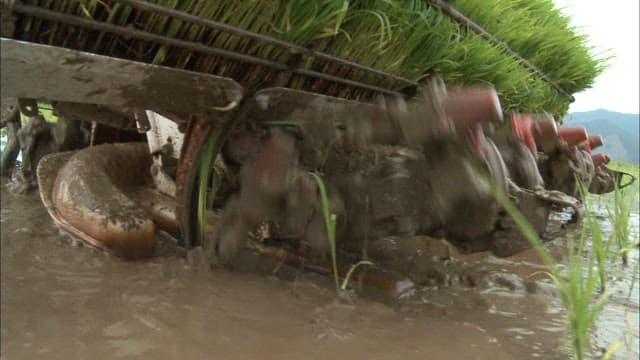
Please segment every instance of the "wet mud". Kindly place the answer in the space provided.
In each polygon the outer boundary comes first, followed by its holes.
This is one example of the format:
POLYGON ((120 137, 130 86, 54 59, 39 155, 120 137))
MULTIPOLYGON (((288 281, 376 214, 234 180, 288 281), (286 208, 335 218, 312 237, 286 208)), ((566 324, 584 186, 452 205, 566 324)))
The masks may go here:
MULTIPOLYGON (((21 196, 8 193, 3 185, 1 203, 1 357, 7 359, 133 358, 154 359, 315 359, 338 358, 367 359, 565 359, 563 307, 551 282, 528 276, 542 268, 531 250, 506 259, 499 259, 485 252, 468 255, 447 252, 433 270, 443 277, 442 281, 425 281, 413 297, 393 303, 374 297, 359 298, 353 305, 337 302, 331 279, 282 266, 262 274, 203 269, 188 265, 170 237, 159 234, 154 258, 141 261, 128 261, 85 246, 63 234, 54 226, 37 195, 21 196)), ((606 346, 628 334, 628 318, 638 326, 637 287, 634 296, 627 297, 628 288, 615 295, 611 305, 606 308, 594 338, 595 346, 606 346)), ((618 352, 617 359, 635 358, 638 353, 637 339, 618 352)), ((637 249, 631 256, 631 266, 638 266, 637 249)))

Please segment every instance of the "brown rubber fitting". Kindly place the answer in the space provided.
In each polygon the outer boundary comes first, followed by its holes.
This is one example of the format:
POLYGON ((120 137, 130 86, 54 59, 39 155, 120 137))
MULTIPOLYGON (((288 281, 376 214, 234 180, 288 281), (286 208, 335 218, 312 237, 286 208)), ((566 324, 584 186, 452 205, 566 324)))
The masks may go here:
POLYGON ((558 130, 555 119, 551 115, 545 114, 535 117, 532 126, 532 130, 534 138, 536 142, 543 150, 553 148, 553 147, 557 140, 559 135, 558 130))
POLYGON ((592 150, 605 144, 604 143, 602 136, 598 135, 591 135, 588 140, 591 150, 592 150))
POLYGON ((610 160, 609 156, 605 154, 594 154, 596 155, 592 155, 592 160, 595 167, 597 167, 603 164, 607 164, 610 160))
POLYGON ((443 101, 443 107, 446 113, 457 129, 464 129, 471 128, 474 124, 495 121, 501 121, 503 116, 499 99, 497 93, 493 87, 488 85, 474 85, 453 90, 448 92, 447 96, 443 101))
POLYGON ((533 119, 531 115, 517 114, 513 114, 511 117, 511 123, 512 127, 513 135, 527 147, 535 158, 537 155, 537 147, 533 131, 533 119))

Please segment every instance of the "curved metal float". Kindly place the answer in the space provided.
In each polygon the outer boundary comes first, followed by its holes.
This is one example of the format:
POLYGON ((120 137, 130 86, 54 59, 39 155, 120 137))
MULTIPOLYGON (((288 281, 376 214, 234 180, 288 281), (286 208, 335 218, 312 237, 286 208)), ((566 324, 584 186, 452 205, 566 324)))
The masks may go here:
POLYGON ((174 211, 175 205, 174 200, 153 190, 153 182, 148 170, 152 164, 146 143, 104 144, 74 152, 68 152, 49 155, 40 161, 37 172, 42 200, 55 223, 74 236, 95 247, 113 252, 126 258, 142 258, 151 256, 155 249, 155 235, 157 227, 175 235, 177 229, 174 211))

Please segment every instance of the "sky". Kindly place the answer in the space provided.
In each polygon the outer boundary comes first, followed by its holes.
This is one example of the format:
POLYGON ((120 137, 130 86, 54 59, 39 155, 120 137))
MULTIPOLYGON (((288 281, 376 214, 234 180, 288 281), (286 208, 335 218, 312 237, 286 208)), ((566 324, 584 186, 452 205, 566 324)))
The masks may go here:
POLYGON ((580 33, 590 36, 590 45, 596 48, 596 52, 609 50, 615 57, 609 61, 609 67, 596 80, 592 88, 579 93, 574 94, 576 101, 570 105, 570 112, 587 111, 602 108, 613 111, 636 114, 640 112, 640 107, 639 40, 639 0, 553 0, 557 7, 572 19, 572 25, 576 27, 580 33))

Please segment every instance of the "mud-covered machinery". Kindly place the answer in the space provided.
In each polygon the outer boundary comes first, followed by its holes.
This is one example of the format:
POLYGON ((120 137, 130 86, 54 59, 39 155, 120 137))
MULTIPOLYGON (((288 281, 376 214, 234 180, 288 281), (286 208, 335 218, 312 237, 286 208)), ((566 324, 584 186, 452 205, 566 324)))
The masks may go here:
POLYGON ((129 8, 131 24, 113 24, 104 15, 79 16, 53 5, 28 5, 19 1, 2 1, 2 68, 3 124, 8 128, 9 142, 2 158, 3 174, 13 165, 18 146, 22 151, 22 182, 33 182, 36 171, 41 197, 54 221, 63 229, 93 245, 134 259, 153 255, 155 232, 160 228, 174 235, 187 250, 200 249, 216 260, 233 266, 246 250, 275 255, 274 249, 301 257, 322 258, 333 250, 328 238, 337 238, 337 251, 352 261, 382 255, 390 237, 398 241, 416 235, 443 236, 463 251, 490 250, 503 257, 529 247, 528 243, 494 199, 495 191, 507 193, 543 237, 551 208, 572 207, 578 217, 582 211, 573 182, 573 173, 586 174, 584 180, 596 194, 610 191, 621 176, 602 166, 606 158, 587 155, 602 139, 569 139, 550 116, 503 115, 496 91, 488 85, 447 89, 436 77, 420 83, 323 53, 204 18, 138 0, 118 0, 111 3, 129 8), (154 15, 197 24, 208 31, 228 34, 258 46, 271 46, 287 50, 291 55, 284 63, 139 29, 135 24, 154 15), (218 64, 212 73, 172 66, 157 66, 138 52, 154 46, 166 47, 168 57, 189 50, 202 60, 218 64), (47 100, 60 119, 54 126, 38 116, 38 100, 47 100), (20 129, 19 111, 32 118, 20 129), (340 77, 321 69, 339 68, 340 77), (261 80, 249 82, 248 69, 261 80), (79 33, 91 41, 74 42, 79 33))

